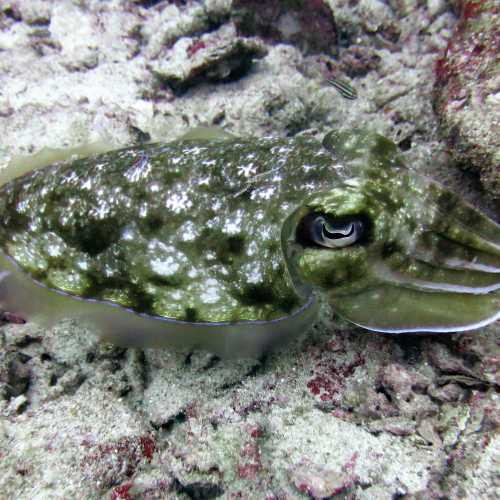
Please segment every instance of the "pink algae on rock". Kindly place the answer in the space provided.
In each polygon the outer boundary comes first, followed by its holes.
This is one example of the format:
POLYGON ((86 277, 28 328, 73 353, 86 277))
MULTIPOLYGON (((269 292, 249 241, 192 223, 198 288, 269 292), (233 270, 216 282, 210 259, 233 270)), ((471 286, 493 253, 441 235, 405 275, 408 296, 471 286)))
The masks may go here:
POLYGON ((500 200, 500 134, 498 134, 498 117, 500 106, 495 96, 498 92, 498 79, 500 75, 500 31, 499 27, 500 5, 496 0, 464 0, 457 2, 456 9, 459 13, 459 20, 443 56, 436 61, 435 108, 440 120, 442 134, 447 141, 454 160, 463 168, 477 172, 484 187, 493 199, 500 200))
POLYGON ((358 481, 358 477, 354 471, 358 457, 357 453, 354 453, 348 461, 338 470, 313 463, 305 459, 289 469, 289 475, 290 481, 299 492, 307 494, 310 498, 317 499, 329 498, 341 494, 348 494, 358 481))
POLYGON ((113 490, 111 494, 111 500, 130 500, 133 498, 129 493, 132 487, 133 487, 133 483, 124 483, 113 490))
POLYGON ((262 457, 259 440, 264 436, 264 431, 260 425, 253 425, 248 428, 248 434, 250 439, 247 439, 240 450, 240 458, 237 469, 239 477, 243 479, 255 480, 262 470, 262 457))
POLYGON ((135 437, 125 437, 114 442, 94 443, 83 442, 82 446, 89 449, 82 462, 82 466, 86 476, 91 477, 105 488, 110 488, 133 476, 140 462, 144 460, 151 461, 156 447, 154 439, 149 434, 135 437))
POLYGON ((254 441, 248 441, 243 446, 241 453, 241 459, 238 465, 238 476, 243 479, 254 480, 262 469, 261 454, 259 444, 254 441))
POLYGON ((320 358, 316 365, 311 377, 307 383, 307 387, 312 394, 324 402, 330 401, 335 401, 343 388, 347 378, 353 375, 357 368, 365 364, 365 358, 360 354, 356 354, 352 360, 343 363, 330 359, 324 359, 320 358))

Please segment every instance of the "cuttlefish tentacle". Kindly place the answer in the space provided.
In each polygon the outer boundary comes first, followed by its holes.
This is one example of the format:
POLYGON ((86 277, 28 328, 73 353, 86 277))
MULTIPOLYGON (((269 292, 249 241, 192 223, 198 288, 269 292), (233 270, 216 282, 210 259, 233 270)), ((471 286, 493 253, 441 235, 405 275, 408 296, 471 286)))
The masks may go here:
POLYGON ((430 232, 424 233, 413 250, 413 256, 420 261, 431 263, 451 269, 473 270, 494 273, 500 273, 500 259, 496 256, 489 253, 467 247, 442 236, 436 233, 430 232))
POLYGON ((419 206, 412 205, 417 213, 412 215, 414 223, 413 234, 406 235, 408 240, 399 246, 403 250, 389 255, 377 269, 377 275, 385 281, 397 283, 415 289, 477 294, 492 292, 500 288, 500 247, 497 243, 500 232, 500 227, 468 204, 433 181, 416 177, 412 179, 415 191, 421 190, 419 206), (437 255, 431 251, 422 259, 422 248, 429 247, 430 242, 438 251, 437 255), (446 253, 445 260, 439 257, 446 253))
POLYGON ((446 190, 439 184, 420 177, 414 181, 421 183, 421 189, 426 189, 426 203, 434 206, 442 217, 436 220, 432 229, 447 238, 473 247, 478 250, 492 251, 495 255, 500 256, 500 225, 470 205, 453 192, 446 190))
POLYGON ((451 270, 409 258, 402 261, 397 257, 394 262, 386 261, 386 265, 381 265, 377 270, 377 276, 382 281, 395 283, 407 287, 425 291, 440 291, 470 293, 486 293, 500 289, 500 278, 498 274, 468 270, 464 272, 456 269, 451 270))

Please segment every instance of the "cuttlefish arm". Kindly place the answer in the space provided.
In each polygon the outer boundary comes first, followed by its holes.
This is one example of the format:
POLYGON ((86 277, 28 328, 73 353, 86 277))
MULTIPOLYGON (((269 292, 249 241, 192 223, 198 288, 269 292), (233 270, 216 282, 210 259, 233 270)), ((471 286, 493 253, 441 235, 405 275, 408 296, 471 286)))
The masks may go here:
POLYGON ((405 169, 396 146, 385 138, 371 132, 357 131, 332 133, 325 138, 324 146, 351 168, 352 176, 346 176, 333 190, 313 195, 287 219, 283 228, 282 243, 289 271, 297 286, 311 286, 320 290, 339 314, 349 321, 370 330, 395 333, 410 332, 445 332, 469 330, 484 326, 500 318, 500 226, 453 193, 436 182, 405 169))

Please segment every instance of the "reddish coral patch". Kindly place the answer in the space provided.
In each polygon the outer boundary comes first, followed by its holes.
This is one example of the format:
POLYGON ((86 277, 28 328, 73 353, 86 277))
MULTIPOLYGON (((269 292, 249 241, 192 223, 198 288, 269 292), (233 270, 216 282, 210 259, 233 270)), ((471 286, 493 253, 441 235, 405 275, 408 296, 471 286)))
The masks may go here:
POLYGON ((261 427, 256 425, 257 426, 253 426, 249 429, 249 433, 252 438, 262 438, 264 433, 261 427))
POLYGON ((129 492, 133 485, 133 483, 126 483, 117 487, 112 491, 111 496, 111 500, 132 500, 133 498, 129 493, 129 492))
POLYGON ((151 460, 155 450, 155 443, 153 439, 150 435, 145 435, 134 437, 125 437, 116 441, 94 444, 87 441, 82 442, 82 446, 90 448, 89 452, 82 461, 82 466, 87 476, 93 478, 96 482, 100 482, 105 488, 114 486, 131 477, 135 472, 137 467, 142 460, 151 460))
POLYGON ((187 49, 187 52, 190 57, 200 50, 204 48, 206 48, 206 43, 201 40, 196 40, 198 41, 194 41, 187 49))
POLYGON ((241 455, 242 459, 238 466, 238 474, 240 478, 254 480, 262 468, 260 448, 257 443, 249 441, 245 443, 241 451, 241 455))
POLYGON ((441 58, 437 59, 435 67, 435 70, 437 82, 441 83, 445 83, 448 79, 449 78, 450 70, 448 62, 446 56, 441 58))
POLYGON ((322 401, 332 401, 337 393, 341 391, 345 385, 345 379, 353 375, 357 367, 364 365, 365 361, 364 357, 358 354, 353 361, 341 364, 337 364, 333 359, 326 362, 320 362, 317 367, 320 372, 308 381, 307 386, 312 394, 319 397, 322 401))
POLYGON ((469 1, 464 1, 462 9, 462 19, 468 19, 476 17, 482 10, 482 6, 483 0, 473 0, 469 1))
POLYGON ((155 451, 155 441, 149 436, 141 436, 139 439, 142 452, 143 456, 149 460, 151 460, 155 451))

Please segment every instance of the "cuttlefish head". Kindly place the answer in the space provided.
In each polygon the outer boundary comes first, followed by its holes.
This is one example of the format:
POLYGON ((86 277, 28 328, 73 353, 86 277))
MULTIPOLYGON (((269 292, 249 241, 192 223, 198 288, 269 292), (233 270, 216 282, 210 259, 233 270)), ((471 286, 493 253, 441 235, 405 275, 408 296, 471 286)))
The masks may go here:
POLYGON ((314 289, 320 290, 339 314, 349 321, 371 330, 396 333, 409 332, 443 332, 468 330, 483 326, 500 318, 500 226, 441 185, 404 168, 396 146, 380 135, 358 130, 349 132, 333 132, 325 138, 324 144, 351 175, 344 174, 330 191, 313 194, 286 219, 282 232, 283 250, 291 278, 297 288, 304 292, 314 289))

